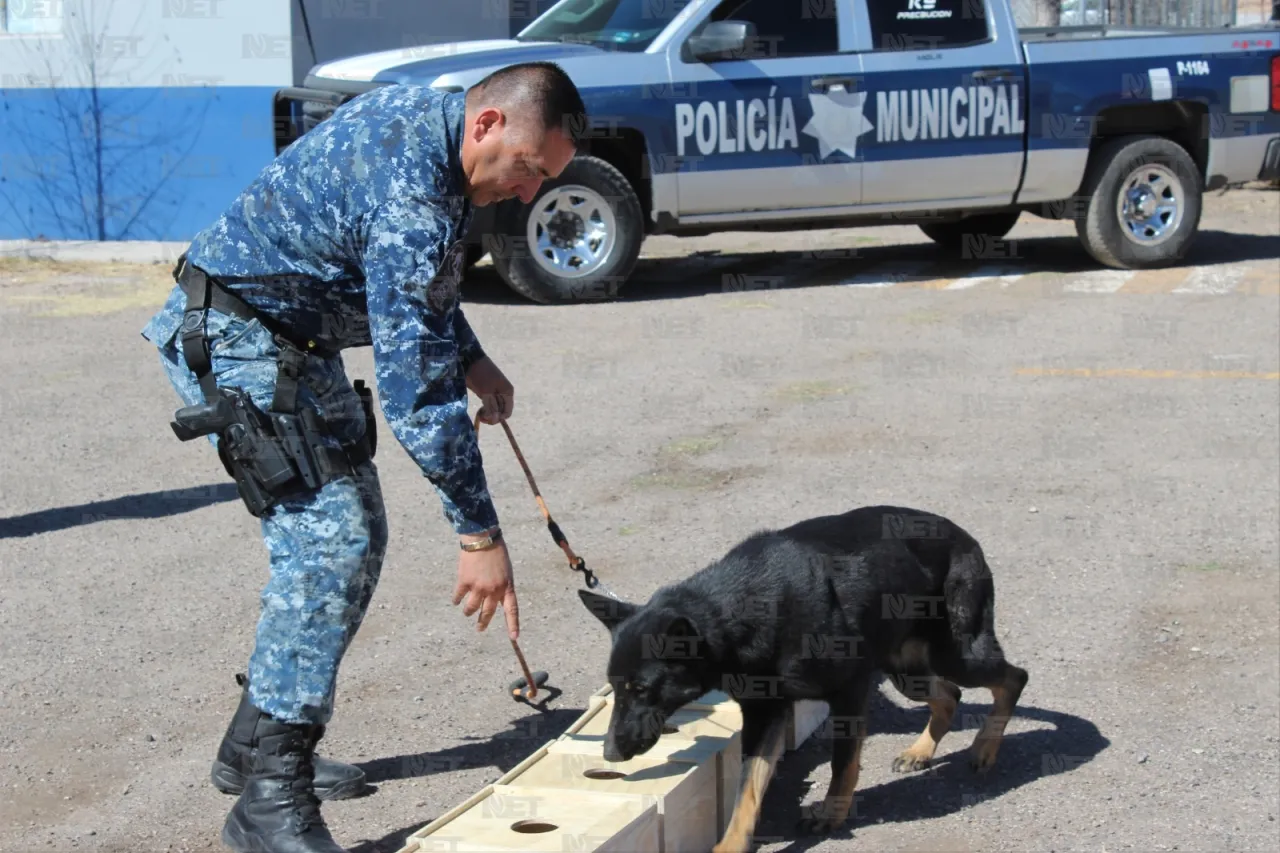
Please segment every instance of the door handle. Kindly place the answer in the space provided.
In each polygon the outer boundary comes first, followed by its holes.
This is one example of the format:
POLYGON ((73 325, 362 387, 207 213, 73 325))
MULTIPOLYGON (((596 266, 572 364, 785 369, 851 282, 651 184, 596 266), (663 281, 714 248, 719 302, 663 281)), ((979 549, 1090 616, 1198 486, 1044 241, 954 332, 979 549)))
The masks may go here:
POLYGON ((847 91, 856 89, 857 83, 857 78, 845 76, 825 76, 812 78, 811 83, 811 88, 816 91, 825 91, 831 88, 839 88, 847 91))
POLYGON ((974 81, 982 82, 995 81, 1006 81, 1013 77, 1015 73, 1012 69, 1004 68, 984 68, 972 72, 971 76, 974 81))

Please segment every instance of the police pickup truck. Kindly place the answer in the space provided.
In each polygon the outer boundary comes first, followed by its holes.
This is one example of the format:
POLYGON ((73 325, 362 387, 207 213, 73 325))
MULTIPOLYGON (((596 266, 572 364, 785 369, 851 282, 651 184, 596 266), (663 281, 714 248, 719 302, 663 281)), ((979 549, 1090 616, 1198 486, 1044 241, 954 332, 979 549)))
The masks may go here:
POLYGON ((579 86, 590 114, 589 141, 580 155, 528 205, 515 200, 479 210, 469 238, 471 263, 488 251, 501 277, 519 294, 542 303, 614 298, 632 271, 645 235, 915 223, 947 252, 1007 235, 1023 210, 1045 218, 1073 220, 1083 247, 1101 264, 1128 269, 1173 264, 1184 254, 1199 224, 1203 191, 1280 177, 1280 25, 1195 30, 1103 27, 1019 28, 1007 0, 561 0, 513 38, 437 44, 355 56, 315 66, 302 84, 276 93, 277 152, 349 99, 376 86, 408 82, 461 91, 500 66, 531 60, 556 60, 579 86))

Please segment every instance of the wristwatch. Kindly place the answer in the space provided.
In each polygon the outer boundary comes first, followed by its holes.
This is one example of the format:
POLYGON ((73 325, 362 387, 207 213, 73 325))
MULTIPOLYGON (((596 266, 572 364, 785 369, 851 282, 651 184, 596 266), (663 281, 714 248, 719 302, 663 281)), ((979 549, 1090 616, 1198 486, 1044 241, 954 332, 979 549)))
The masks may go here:
POLYGON ((502 537, 502 533, 500 527, 484 538, 470 543, 459 543, 461 550, 469 552, 483 550, 491 547, 497 543, 502 537))

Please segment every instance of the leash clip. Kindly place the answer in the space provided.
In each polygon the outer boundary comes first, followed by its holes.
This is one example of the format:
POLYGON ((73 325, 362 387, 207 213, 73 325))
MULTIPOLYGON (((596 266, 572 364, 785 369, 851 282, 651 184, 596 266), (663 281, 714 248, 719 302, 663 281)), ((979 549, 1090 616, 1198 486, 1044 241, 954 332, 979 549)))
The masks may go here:
POLYGON ((587 567, 582 557, 578 556, 572 565, 571 568, 584 574, 585 582, 589 589, 593 589, 599 585, 599 581, 591 570, 587 567))
POLYGON ((583 572, 585 579, 585 583, 589 590, 598 588, 606 595, 616 600, 622 600, 604 584, 594 574, 586 565, 582 557, 578 556, 572 566, 573 570, 583 572))

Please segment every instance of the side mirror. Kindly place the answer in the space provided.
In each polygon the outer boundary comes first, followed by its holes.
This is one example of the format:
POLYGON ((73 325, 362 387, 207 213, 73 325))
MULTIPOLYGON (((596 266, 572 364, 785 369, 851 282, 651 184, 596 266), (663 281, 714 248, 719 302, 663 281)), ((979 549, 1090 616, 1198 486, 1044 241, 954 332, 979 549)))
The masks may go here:
POLYGON ((686 43, 685 50, 688 57, 703 62, 716 60, 745 58, 749 40, 754 39, 756 32, 755 25, 749 21, 726 20, 710 22, 696 35, 690 37, 686 43))

